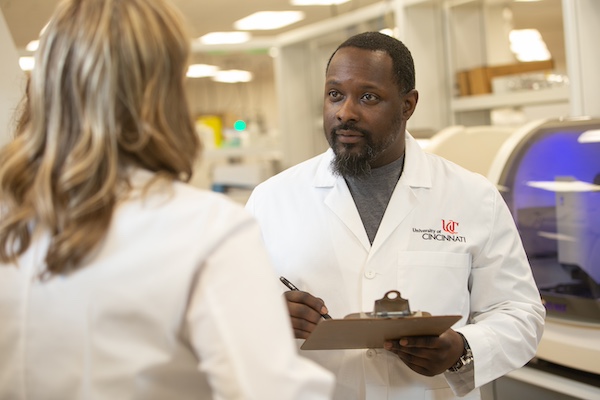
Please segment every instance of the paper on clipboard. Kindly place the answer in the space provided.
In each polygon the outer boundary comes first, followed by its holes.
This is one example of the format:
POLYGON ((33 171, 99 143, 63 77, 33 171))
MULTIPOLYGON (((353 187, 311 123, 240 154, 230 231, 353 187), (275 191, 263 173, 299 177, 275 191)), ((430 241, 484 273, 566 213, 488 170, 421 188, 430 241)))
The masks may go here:
POLYGON ((383 348, 384 341, 396 339, 407 336, 438 336, 449 328, 462 317, 458 315, 432 316, 428 313, 411 313, 407 300, 401 298, 398 291, 389 291, 382 299, 375 302, 375 311, 371 313, 359 313, 351 314, 342 319, 322 320, 302 345, 300 349, 307 350, 360 349, 367 348, 383 348), (391 295, 398 296, 392 299, 391 295))

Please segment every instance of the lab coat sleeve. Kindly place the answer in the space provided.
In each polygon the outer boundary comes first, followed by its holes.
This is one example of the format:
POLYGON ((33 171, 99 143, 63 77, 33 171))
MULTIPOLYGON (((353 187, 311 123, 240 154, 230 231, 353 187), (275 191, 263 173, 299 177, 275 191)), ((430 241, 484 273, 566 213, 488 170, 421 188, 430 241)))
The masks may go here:
POLYGON ((312 362, 298 355, 285 303, 277 286, 278 282, 262 244, 257 224, 249 216, 245 223, 235 228, 210 255, 198 274, 196 285, 191 296, 187 318, 190 340, 199 358, 199 369, 207 374, 215 399, 328 399, 333 389, 333 375, 312 362))
POLYGON ((258 191, 260 190, 260 186, 253 190, 245 205, 245 209, 252 215, 256 218, 256 199, 258 196, 258 191))
POLYGON ((467 325, 456 329, 465 336, 473 352, 474 360, 474 378, 469 377, 472 372, 467 370, 463 373, 445 372, 446 379, 457 395, 464 395, 475 387, 479 387, 523 366, 534 356, 543 331, 545 311, 514 221, 500 194, 496 193, 494 203, 489 237, 479 254, 474 254, 472 268, 469 280, 470 292, 470 317, 467 325), (474 379, 473 386, 468 382, 474 379))

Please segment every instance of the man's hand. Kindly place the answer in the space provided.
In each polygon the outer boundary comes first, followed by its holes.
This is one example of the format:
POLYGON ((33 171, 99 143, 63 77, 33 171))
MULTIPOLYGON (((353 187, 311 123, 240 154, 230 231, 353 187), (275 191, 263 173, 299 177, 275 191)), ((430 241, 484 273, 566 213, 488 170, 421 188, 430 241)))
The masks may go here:
POLYGON ((388 341, 384 342, 384 348, 396 354, 409 368, 418 373, 427 376, 434 376, 444 372, 456 363, 462 355, 464 350, 464 342, 461 336, 455 330, 449 329, 438 337, 432 336, 406 337, 398 340, 388 341))
POLYGON ((296 338, 306 339, 312 332, 315 328, 318 322, 323 318, 321 314, 326 314, 328 311, 324 304, 323 300, 315 297, 306 292, 300 291, 289 291, 284 293, 286 299, 294 333, 296 338))

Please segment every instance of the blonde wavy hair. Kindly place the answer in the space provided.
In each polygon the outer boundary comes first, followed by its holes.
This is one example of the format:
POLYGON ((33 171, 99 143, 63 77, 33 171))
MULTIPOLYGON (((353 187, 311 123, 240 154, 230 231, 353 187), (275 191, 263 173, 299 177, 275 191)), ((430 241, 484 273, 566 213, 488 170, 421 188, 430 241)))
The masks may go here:
POLYGON ((30 246, 34 231, 38 226, 50 232, 51 240, 46 256, 46 274, 59 274, 74 271, 106 235, 120 192, 130 187, 127 172, 132 166, 156 172, 157 176, 186 181, 190 179, 194 161, 201 148, 187 104, 184 83, 190 44, 181 16, 164 0, 66 0, 59 5, 41 38, 14 140, 0 151, 0 261, 13 264, 30 246))

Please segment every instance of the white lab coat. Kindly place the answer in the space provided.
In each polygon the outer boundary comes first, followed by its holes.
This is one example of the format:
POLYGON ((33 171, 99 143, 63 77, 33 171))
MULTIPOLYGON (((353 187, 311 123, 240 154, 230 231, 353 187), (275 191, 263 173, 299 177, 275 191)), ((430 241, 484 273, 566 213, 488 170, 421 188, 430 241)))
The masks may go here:
MULTIPOLYGON (((333 375, 298 355, 281 292, 261 240, 257 224, 243 208, 214 193, 201 191, 184 184, 178 184, 155 186, 148 197, 140 198, 138 190, 116 208, 112 224, 102 245, 85 266, 71 275, 54 277, 45 283, 36 279, 36 273, 42 267, 47 241, 45 234, 38 236, 26 254, 19 259, 19 267, 0 264, 0 399, 14 400, 121 399, 163 400, 168 399, 329 399, 333 386, 333 375)), ((153 175, 139 171, 134 179, 139 188, 153 175)))
MULTIPOLYGON (((246 206, 257 218, 278 273, 286 277, 300 289, 322 298, 333 318, 341 318, 352 312, 373 311, 374 301, 395 288, 409 301, 412 310, 428 311, 434 315, 459 314, 464 317, 453 327, 465 335, 474 353, 474 374, 446 373, 433 377, 421 376, 407 368, 394 354, 381 349, 338 351, 301 351, 303 355, 315 360, 337 375, 336 400, 364 399, 447 399, 466 394, 474 384, 478 387, 524 364, 534 356, 542 331, 545 312, 511 214, 495 187, 487 180, 437 156, 423 152, 413 138, 407 133, 404 171, 394 191, 374 241, 371 245, 345 181, 330 172, 331 150, 291 168, 259 185, 254 191, 246 206)), ((480 398, 479 390, 469 392, 469 398, 480 398)))

